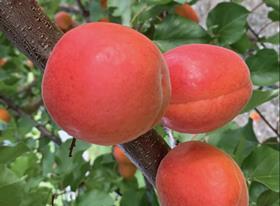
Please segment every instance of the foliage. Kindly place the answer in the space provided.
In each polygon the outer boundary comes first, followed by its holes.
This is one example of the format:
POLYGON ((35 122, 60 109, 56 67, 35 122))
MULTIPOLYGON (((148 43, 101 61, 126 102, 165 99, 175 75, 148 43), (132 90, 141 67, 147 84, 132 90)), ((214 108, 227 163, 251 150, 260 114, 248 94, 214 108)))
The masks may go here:
MULTIPOLYGON (((13 118, 9 123, 0 122, 0 205, 16 206, 65 205, 75 205, 79 206, 90 205, 107 206, 118 205, 122 206, 133 205, 158 205, 154 192, 147 188, 142 174, 138 171, 134 179, 126 181, 118 174, 116 163, 111 153, 111 148, 92 145, 79 141, 74 149, 72 157, 68 156, 71 140, 67 140, 67 135, 63 134, 51 120, 42 104, 40 92, 40 86, 42 75, 39 70, 34 67, 29 60, 10 44, 8 40, 0 32, 0 58, 8 62, 0 67, 0 106, 8 109, 13 118), (50 140, 50 136, 62 139, 62 144, 58 145, 50 140)), ((253 37, 246 18, 253 13, 239 3, 225 2, 219 4, 209 12, 205 27, 176 15, 173 6, 186 1, 180 0, 108 0, 108 9, 102 9, 98 0, 82 1, 90 13, 90 21, 97 21, 105 16, 112 22, 121 23, 138 30, 151 39, 163 52, 182 44, 195 43, 207 43, 220 45, 231 49, 243 56, 251 71, 252 80, 256 88, 250 101, 242 113, 251 111, 258 106, 279 96, 279 90, 275 89, 275 84, 279 83, 279 56, 275 50, 271 49, 271 45, 279 45, 278 33, 269 37, 253 37)), ((210 133, 195 136, 173 132, 174 137, 178 142, 187 141, 194 139, 204 141, 217 146, 232 156, 240 166, 245 174, 250 191, 250 205, 263 206, 279 205, 279 144, 274 137, 262 144, 258 141, 254 132, 251 119, 243 128, 232 122, 224 127, 210 133)), ((51 19, 61 8, 61 4, 76 8, 76 1, 72 0, 48 1, 38 0, 51 19)), ((279 2, 272 0, 263 0, 270 9, 267 17, 273 21, 279 21, 279 2)), ((79 12, 75 12, 71 15, 78 23, 83 23, 85 19, 79 12)), ((167 135, 162 128, 158 128, 167 139, 167 135)), ((191 4, 197 1, 187 1, 191 4)))

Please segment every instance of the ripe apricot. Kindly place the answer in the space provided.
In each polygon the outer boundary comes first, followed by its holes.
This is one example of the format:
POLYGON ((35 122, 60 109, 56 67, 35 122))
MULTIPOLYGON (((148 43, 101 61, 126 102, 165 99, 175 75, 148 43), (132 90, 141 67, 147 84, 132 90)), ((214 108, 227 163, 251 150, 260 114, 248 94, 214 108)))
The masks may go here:
POLYGON ((186 4, 176 6, 175 9, 175 13, 179 15, 179 16, 186 17, 184 18, 189 19, 197 23, 199 22, 199 18, 196 12, 189 4, 185 3, 186 4))
POLYGON ((117 162, 121 164, 132 164, 132 163, 128 158, 124 152, 123 152, 119 146, 114 146, 113 149, 113 155, 117 162))
POLYGON ((98 21, 101 22, 110 22, 108 18, 102 18, 98 21))
POLYGON ((157 172, 156 181, 156 186, 161 204, 161 206, 248 206, 248 192, 246 182, 241 170, 231 157, 214 147, 205 143, 195 141, 180 144, 168 153, 161 162, 157 172))
POLYGON ((59 29, 60 28, 63 32, 66 32, 73 28, 74 28, 75 23, 71 16, 70 17, 69 13, 62 11, 58 12, 55 16, 55 23, 59 29))
POLYGON ((7 60, 2 58, 0 58, 0 67, 3 67, 7 62, 7 60))
POLYGON ((107 7, 107 0, 100 0, 100 4, 102 9, 106 9, 107 7))
POLYGON ((0 120, 2 120, 4 122, 8 123, 11 119, 11 117, 9 113, 6 109, 2 108, 0 108, 0 120))
POLYGON ((164 55, 169 68, 172 88, 172 93, 171 102, 164 116, 163 121, 166 126, 177 131, 196 134, 197 133, 207 132, 218 128, 224 125, 235 117, 242 109, 246 104, 250 98, 252 93, 252 85, 249 70, 242 58, 232 51, 222 47, 204 44, 191 44, 181 46, 166 52, 164 55))
POLYGON ((119 164, 118 167, 118 171, 121 176, 126 180, 129 180, 134 177, 135 174, 137 169, 133 164, 119 164))
POLYGON ((259 114, 257 112, 253 111, 254 112, 251 112, 249 116, 253 121, 257 122, 261 120, 261 118, 259 114))
POLYGON ((72 136, 95 144, 110 145, 123 143, 135 139, 149 130, 161 119, 170 99, 170 86, 168 69, 160 51, 148 38, 134 30, 118 24, 97 22, 85 24, 75 28, 63 35, 54 48, 47 63, 42 82, 42 94, 45 106, 55 122, 72 136))

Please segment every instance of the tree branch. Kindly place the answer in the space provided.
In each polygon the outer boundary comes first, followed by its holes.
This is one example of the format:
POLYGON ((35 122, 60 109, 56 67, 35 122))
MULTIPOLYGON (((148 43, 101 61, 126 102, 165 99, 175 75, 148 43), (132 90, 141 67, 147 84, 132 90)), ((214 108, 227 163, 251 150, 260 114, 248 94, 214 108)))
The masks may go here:
POLYGON ((160 163, 163 158, 168 152, 170 149, 169 147, 162 137, 153 129, 146 133, 141 136, 137 139, 127 143, 121 144, 119 145, 129 158, 143 173, 152 185, 155 185, 155 180, 158 167, 160 163))
MULTIPOLYGON (((42 11, 41 9, 35 0, 0 0, 0 30, 3 31, 10 41, 34 62, 39 68, 44 69, 51 50, 62 35, 62 34, 42 11)), ((170 149, 161 136, 156 133, 155 130, 151 130, 134 141, 120 145, 130 158, 145 175, 153 186, 155 183, 156 172, 160 162, 170 149)))
POLYGON ((278 133, 277 129, 274 128, 271 124, 265 117, 258 108, 255 108, 255 110, 260 116, 266 124, 277 136, 278 137, 280 137, 279 133, 278 133))
POLYGON ((31 60, 32 60, 35 65, 41 69, 44 69, 46 63, 50 53, 55 44, 60 38, 63 34, 54 24, 50 22, 49 18, 45 15, 35 0, 0 0, 0 29, 13 44, 31 60))
POLYGON ((49 139, 58 145, 60 145, 62 143, 60 139, 52 134, 52 133, 47 130, 44 126, 39 124, 31 117, 26 113, 19 107, 16 105, 9 99, 1 95, 0 96, 0 101, 2 102, 15 112, 19 116, 24 116, 28 118, 35 126, 40 132, 42 134, 40 135, 49 139))
POLYGON ((85 8, 81 1, 82 0, 76 0, 78 6, 80 10, 83 17, 85 18, 86 22, 89 22, 90 21, 89 16, 90 16, 90 12, 87 10, 85 8))
MULTIPOLYGON (((259 109, 255 108, 255 110, 260 116, 266 124, 277 136, 278 137, 280 137, 278 132, 277 129, 275 129, 265 117, 261 112, 259 109)), ((249 25, 248 28, 250 32, 251 30, 251 33, 255 36, 258 41, 260 41, 260 38, 257 32, 255 32, 249 25)), ((261 44, 265 49, 266 47, 266 46, 262 41, 261 44)))

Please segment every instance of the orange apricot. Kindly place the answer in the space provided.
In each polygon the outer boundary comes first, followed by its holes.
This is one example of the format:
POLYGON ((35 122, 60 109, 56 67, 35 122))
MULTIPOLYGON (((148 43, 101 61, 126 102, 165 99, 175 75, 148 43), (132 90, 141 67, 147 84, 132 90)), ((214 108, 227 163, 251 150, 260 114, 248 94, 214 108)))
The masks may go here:
POLYGON ((50 115, 57 124, 72 136, 85 141, 102 145, 113 145, 130 141, 145 133, 157 124, 162 117, 170 99, 170 85, 168 69, 161 53, 151 40, 135 30, 118 24, 97 22, 79 26, 64 34, 58 42, 49 57, 42 81, 42 94, 44 103, 50 115))
POLYGON ((169 69, 172 89, 172 94, 171 101, 163 118, 163 123, 168 127, 176 131, 195 134, 211 131, 223 126, 234 118, 242 109, 246 104, 250 98, 252 93, 252 85, 249 70, 246 64, 240 56, 231 50, 218 46, 203 44, 191 44, 189 45, 183 45, 169 51, 164 54, 169 69))
POLYGON ((11 117, 8 111, 4 108, 0 108, 0 120, 1 120, 7 123, 11 120, 11 117))
POLYGON ((193 21, 197 23, 199 22, 199 18, 196 12, 189 4, 185 3, 186 4, 176 6, 175 9, 175 13, 179 15, 180 16, 185 17, 185 18, 193 21))
POLYGON ((156 186, 158 193, 161 206, 248 206, 248 191, 245 179, 239 167, 230 156, 216 148, 208 144, 196 141, 193 141, 180 144, 168 153, 161 162, 156 175, 156 186))

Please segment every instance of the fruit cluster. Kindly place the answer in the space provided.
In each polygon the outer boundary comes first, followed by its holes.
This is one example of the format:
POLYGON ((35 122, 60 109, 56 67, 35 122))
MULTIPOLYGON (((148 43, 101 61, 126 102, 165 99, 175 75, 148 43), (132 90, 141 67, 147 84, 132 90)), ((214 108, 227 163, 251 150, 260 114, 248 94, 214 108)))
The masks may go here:
MULTIPOLYGON (((98 22, 86 24, 75 28, 66 33, 57 43, 50 56, 45 71, 42 84, 42 92, 44 103, 53 120, 62 128, 75 137, 91 143, 103 145, 112 145, 124 143, 135 139, 149 130, 161 121, 166 126, 176 131, 196 134, 211 131, 224 125, 235 117, 242 109, 248 101, 252 92, 252 85, 248 68, 240 56, 232 51, 218 46, 203 44, 192 44, 179 46, 163 54, 148 38, 132 29, 118 24, 98 22)), ((237 165, 228 155, 208 144, 199 142, 188 142, 179 145, 169 153, 162 161, 159 167, 156 179, 156 184, 161 204, 165 206, 188 206, 207 205, 244 206, 248 205, 248 194, 245 180, 241 171, 237 165)), ((135 166, 129 161, 118 147, 114 147, 114 155, 119 164, 119 172, 124 178, 128 179, 132 177, 136 170, 135 166)), ((190 9, 187 5, 175 8, 178 15, 185 16, 184 11, 190 9)), ((198 21, 198 17, 192 14, 191 20, 198 21)))

